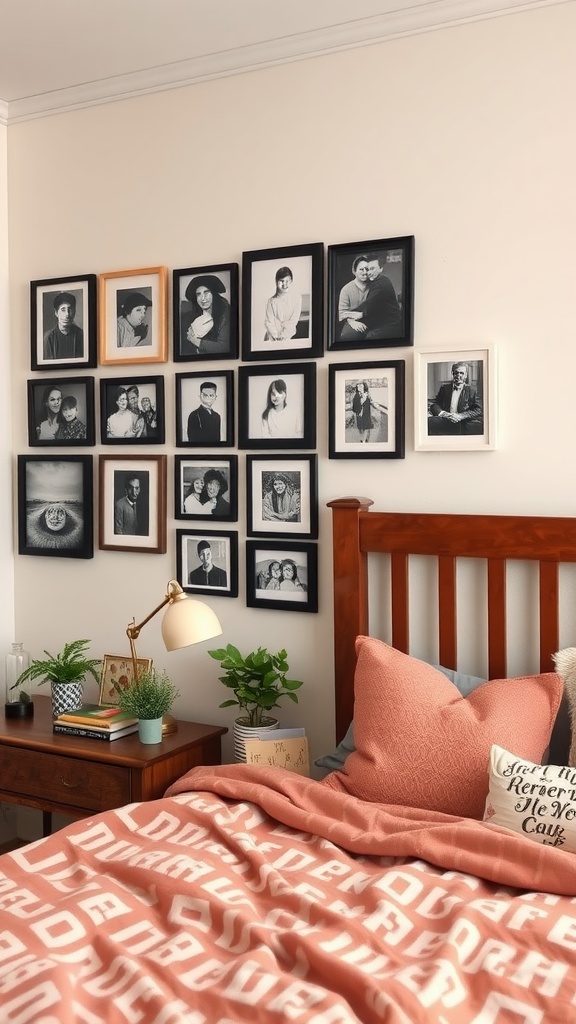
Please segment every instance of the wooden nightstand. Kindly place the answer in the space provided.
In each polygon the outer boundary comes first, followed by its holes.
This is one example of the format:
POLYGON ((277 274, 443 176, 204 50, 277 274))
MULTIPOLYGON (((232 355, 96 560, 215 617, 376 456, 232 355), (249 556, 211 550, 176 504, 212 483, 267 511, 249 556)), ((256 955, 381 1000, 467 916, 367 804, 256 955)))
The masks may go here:
POLYGON ((130 802, 160 798, 171 783, 194 766, 221 764, 221 739, 227 728, 178 721, 178 731, 165 737, 159 745, 142 745, 136 733, 118 740, 107 742, 53 733, 50 697, 34 695, 34 718, 19 720, 0 719, 0 800, 40 809, 43 813, 43 835, 51 832, 51 814, 56 811, 80 818, 130 802))

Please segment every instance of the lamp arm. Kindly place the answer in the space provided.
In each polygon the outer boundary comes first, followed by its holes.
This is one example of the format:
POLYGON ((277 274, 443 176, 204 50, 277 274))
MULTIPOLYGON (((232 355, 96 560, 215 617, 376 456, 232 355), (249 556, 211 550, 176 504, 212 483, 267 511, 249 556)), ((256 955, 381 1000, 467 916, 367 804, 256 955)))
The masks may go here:
POLYGON ((130 648, 133 667, 133 676, 135 682, 138 678, 137 657, 135 643, 139 636, 141 629, 160 611, 168 604, 172 602, 178 597, 184 593, 178 581, 170 580, 167 586, 167 592, 161 603, 137 625, 134 618, 127 628, 126 633, 130 644, 130 648))

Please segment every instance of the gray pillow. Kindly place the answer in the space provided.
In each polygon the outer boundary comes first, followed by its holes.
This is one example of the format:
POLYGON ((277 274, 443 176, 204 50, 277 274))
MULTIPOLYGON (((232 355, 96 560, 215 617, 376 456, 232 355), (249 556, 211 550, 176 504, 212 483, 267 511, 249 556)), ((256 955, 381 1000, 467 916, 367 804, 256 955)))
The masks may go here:
MULTIPOLYGON (((349 727, 344 738, 332 752, 317 759, 314 763, 316 767, 324 769, 328 772, 341 770, 348 755, 355 750, 353 734, 353 721, 349 727)), ((438 665, 432 665, 450 679, 463 697, 467 696, 478 686, 487 680, 483 678, 469 675, 438 665)))

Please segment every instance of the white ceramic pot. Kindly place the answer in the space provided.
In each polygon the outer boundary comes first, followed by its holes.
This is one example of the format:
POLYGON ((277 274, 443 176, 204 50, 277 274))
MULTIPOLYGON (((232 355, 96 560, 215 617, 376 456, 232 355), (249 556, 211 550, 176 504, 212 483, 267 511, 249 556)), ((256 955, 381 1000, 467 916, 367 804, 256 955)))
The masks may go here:
POLYGON ((140 741, 145 744, 156 744, 162 742, 162 725, 163 719, 161 717, 154 719, 139 719, 138 726, 138 730, 140 741))
POLYGON ((52 710, 54 719, 64 713, 80 708, 83 702, 83 681, 69 682, 51 682, 52 710))
POLYGON ((250 739, 259 738, 260 734, 270 732, 277 729, 279 724, 278 720, 271 718, 263 718, 261 726, 255 727, 249 725, 247 718, 240 717, 234 721, 233 730, 233 740, 235 760, 238 762, 246 762, 246 753, 244 743, 245 739, 250 739))

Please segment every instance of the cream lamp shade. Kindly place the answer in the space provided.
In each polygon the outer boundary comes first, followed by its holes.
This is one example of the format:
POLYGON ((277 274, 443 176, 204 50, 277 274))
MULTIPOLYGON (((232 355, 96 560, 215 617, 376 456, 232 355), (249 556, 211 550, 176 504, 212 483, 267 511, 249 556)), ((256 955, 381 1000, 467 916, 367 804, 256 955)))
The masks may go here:
POLYGON ((188 597, 185 592, 173 596, 164 615, 161 626, 162 637, 167 651, 174 651, 216 637, 222 633, 222 628, 216 615, 210 607, 202 602, 188 597))

